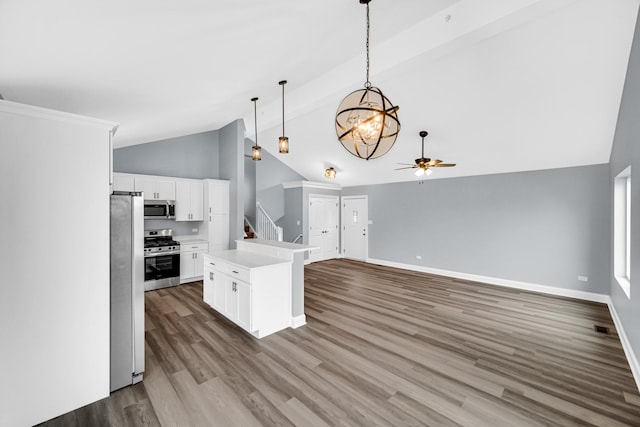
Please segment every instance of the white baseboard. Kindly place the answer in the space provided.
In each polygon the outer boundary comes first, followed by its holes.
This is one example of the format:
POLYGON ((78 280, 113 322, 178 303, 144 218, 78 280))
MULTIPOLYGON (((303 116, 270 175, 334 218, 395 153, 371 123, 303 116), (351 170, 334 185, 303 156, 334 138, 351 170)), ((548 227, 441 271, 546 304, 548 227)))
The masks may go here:
POLYGON ((367 259, 368 263, 444 276, 480 282, 495 285, 561 296, 608 304, 609 309, 627 359, 637 386, 640 392, 640 364, 631 346, 619 317, 616 312, 609 295, 599 294, 582 291, 566 289, 550 286, 510 280, 457 272, 389 261, 376 259, 367 259))
POLYGON ((291 328, 295 329, 296 328, 300 327, 306 324, 306 317, 303 313, 302 315, 293 317, 291 319, 291 328))
POLYGON ((640 392, 640 364, 632 348, 624 329, 621 321, 610 298, 609 297, 608 305, 610 312, 624 351, 638 389, 640 392))
POLYGON ((609 299, 608 295, 576 290, 567 289, 550 286, 511 280, 451 271, 389 261, 376 259, 367 259, 367 262, 375 264, 409 270, 450 277, 496 285, 506 287, 531 291, 560 296, 575 298, 595 302, 608 303, 609 299))

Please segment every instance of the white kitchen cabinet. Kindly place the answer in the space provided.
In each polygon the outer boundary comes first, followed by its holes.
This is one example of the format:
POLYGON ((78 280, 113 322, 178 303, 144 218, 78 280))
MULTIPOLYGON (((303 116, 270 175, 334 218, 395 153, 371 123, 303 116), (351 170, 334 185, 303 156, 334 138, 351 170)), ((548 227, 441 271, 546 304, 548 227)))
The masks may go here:
POLYGON ((201 243, 203 242, 194 243, 182 242, 180 246, 180 283, 184 283, 203 279, 203 255, 208 252, 208 243, 201 243))
POLYGON ((206 232, 209 242, 209 248, 210 252, 229 249, 229 181, 208 179, 204 181, 204 205, 207 216, 205 223, 207 228, 206 232))
POLYGON ((211 278, 210 290, 202 293, 204 301, 233 322, 257 338, 261 338, 290 326, 291 322, 291 262, 281 259, 243 251, 227 250, 204 256, 204 265, 205 275, 211 278))
POLYGON ((176 185, 175 181, 167 177, 139 175, 135 177, 135 191, 140 191, 144 192, 144 200, 176 200, 176 185))
POLYGON ((135 175, 123 173, 119 173, 113 172, 113 178, 112 191, 126 191, 131 192, 135 191, 135 175))
POLYGON ((204 189, 202 181, 192 180, 176 180, 176 221, 203 221, 204 217, 204 210, 203 193, 204 189))

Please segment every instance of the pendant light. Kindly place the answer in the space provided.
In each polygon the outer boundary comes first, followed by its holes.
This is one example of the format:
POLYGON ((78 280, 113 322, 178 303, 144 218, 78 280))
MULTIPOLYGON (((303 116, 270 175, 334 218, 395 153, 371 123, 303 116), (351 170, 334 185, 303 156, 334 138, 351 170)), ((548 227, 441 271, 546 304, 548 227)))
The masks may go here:
POLYGON ((366 80, 363 89, 357 90, 346 96, 338 107, 335 121, 337 137, 347 151, 360 158, 367 160, 377 158, 387 153, 395 142, 400 129, 400 124, 397 113, 399 107, 394 105, 382 92, 379 88, 373 86, 369 80, 369 37, 370 27, 369 6, 370 0, 359 0, 360 4, 366 4, 366 80))
POLYGON ((255 142, 253 147, 252 145, 252 160, 257 161, 261 160, 261 148, 258 144, 257 117, 257 103, 258 97, 255 97, 250 100, 254 103, 254 120, 255 138, 255 142))
POLYGON ((279 153, 284 154, 289 153, 289 142, 288 137, 285 136, 285 130, 284 107, 284 87, 288 81, 283 80, 278 83, 282 86, 282 135, 279 139, 278 145, 279 153))

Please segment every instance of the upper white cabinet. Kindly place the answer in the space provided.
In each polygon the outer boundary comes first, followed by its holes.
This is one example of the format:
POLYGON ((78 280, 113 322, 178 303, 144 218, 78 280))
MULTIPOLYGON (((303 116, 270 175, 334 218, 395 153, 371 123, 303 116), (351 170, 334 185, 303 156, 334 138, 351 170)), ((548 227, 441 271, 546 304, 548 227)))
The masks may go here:
POLYGON ((135 191, 135 175, 123 173, 115 173, 114 171, 113 176, 113 188, 112 186, 113 191, 127 191, 131 192, 135 191))
POLYGON ((204 181, 204 205, 207 217, 205 222, 207 226, 207 235, 209 243, 209 252, 223 250, 229 248, 229 181, 208 179, 204 181))
POLYGON ((176 181, 165 177, 143 176, 135 176, 135 191, 140 191, 144 192, 144 200, 176 200, 176 181))
POLYGON ((208 204, 208 210, 210 214, 215 215, 224 214, 229 215, 229 181, 213 180, 206 180, 207 188, 207 196, 206 200, 208 204))
POLYGON ((176 181, 176 221, 203 221, 204 217, 204 208, 203 195, 204 187, 202 181, 194 180, 180 179, 176 181))

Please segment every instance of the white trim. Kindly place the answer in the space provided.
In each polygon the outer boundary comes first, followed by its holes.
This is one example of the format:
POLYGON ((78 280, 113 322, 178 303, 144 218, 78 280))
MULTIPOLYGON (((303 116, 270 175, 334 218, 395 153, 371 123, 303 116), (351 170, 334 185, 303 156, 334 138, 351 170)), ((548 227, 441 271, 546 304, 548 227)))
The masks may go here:
POLYGON ((29 105, 4 100, 0 100, 0 112, 23 115, 42 119, 63 121, 105 127, 114 134, 119 127, 118 123, 70 113, 29 105))
POLYGON ((445 270, 419 266, 369 258, 366 262, 386 266, 444 276, 479 282, 512 288, 525 290, 560 296, 575 298, 590 301, 604 303, 609 303, 609 295, 568 289, 551 286, 511 280, 445 270))
POLYGON ((609 296, 607 304, 610 312, 625 354, 637 386, 639 392, 640 390, 640 364, 634 352, 626 334, 621 321, 609 296))
POLYGON ((292 317, 291 320, 291 328, 295 329, 302 326, 306 324, 306 316, 307 315, 303 314, 301 315, 292 317))
POLYGON ((340 185, 331 183, 327 183, 307 181, 293 181, 289 182, 282 183, 283 189, 298 188, 300 187, 305 188, 326 189, 339 191, 343 188, 340 185))

